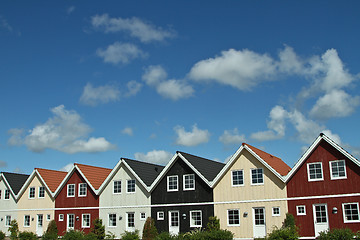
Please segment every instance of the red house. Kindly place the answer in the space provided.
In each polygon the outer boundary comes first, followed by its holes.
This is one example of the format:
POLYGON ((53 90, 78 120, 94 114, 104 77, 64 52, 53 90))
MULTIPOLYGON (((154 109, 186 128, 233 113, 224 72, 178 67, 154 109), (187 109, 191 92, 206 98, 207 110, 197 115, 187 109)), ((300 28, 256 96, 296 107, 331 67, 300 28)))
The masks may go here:
POLYGON ((299 160, 286 177, 288 202, 288 211, 295 216, 296 223, 300 230, 301 237, 312 239, 319 235, 319 232, 329 230, 336 228, 349 228, 355 232, 360 229, 360 216, 359 212, 360 192, 360 162, 354 157, 332 140, 324 134, 321 134, 299 160))
POLYGON ((93 225, 93 220, 99 217, 99 199, 98 190, 111 171, 111 169, 97 167, 75 163, 72 169, 68 173, 56 191, 55 196, 55 218, 57 225, 59 235, 64 235, 65 232, 73 229, 85 231, 83 232, 88 234, 93 225))

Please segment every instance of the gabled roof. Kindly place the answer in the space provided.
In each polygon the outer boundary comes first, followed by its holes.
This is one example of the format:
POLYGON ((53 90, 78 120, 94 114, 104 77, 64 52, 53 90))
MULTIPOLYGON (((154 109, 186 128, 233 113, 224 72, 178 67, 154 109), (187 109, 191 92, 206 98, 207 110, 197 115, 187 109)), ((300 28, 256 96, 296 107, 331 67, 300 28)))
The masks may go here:
POLYGON ((1 173, 10 190, 13 194, 15 198, 26 181, 28 179, 29 175, 25 174, 13 173, 7 172, 3 172, 1 173))
POLYGON ((212 183, 212 187, 214 187, 220 180, 238 158, 243 151, 247 151, 256 159, 261 163, 283 182, 285 182, 285 177, 286 175, 291 169, 288 165, 279 158, 272 155, 266 152, 245 143, 243 143, 240 147, 230 159, 226 164, 224 168, 221 170, 212 183))
POLYGON ((155 179, 150 188, 151 192, 166 174, 177 160, 180 159, 182 160, 210 187, 213 180, 218 173, 226 164, 196 156, 183 152, 177 151, 170 161, 161 172, 157 178, 155 179))
POLYGON ((306 160, 312 153, 322 141, 325 141, 350 160, 360 167, 360 163, 358 159, 357 159, 340 146, 327 136, 323 133, 320 133, 320 134, 311 145, 305 152, 297 162, 290 172, 288 174, 286 177, 286 182, 288 182, 291 178, 298 170, 306 160))

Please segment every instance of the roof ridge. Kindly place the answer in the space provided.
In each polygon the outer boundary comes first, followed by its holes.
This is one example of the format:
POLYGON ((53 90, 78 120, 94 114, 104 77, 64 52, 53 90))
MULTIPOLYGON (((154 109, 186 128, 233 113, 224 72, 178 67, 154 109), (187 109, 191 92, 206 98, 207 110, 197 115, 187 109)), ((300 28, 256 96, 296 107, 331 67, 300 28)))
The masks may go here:
POLYGON ((52 171, 61 172, 68 173, 66 171, 56 170, 51 169, 39 168, 34 168, 37 170, 41 170, 52 171))
POLYGON ((247 145, 251 147, 256 149, 257 150, 262 152, 272 157, 279 159, 283 161, 281 158, 267 152, 251 145, 246 143, 241 144, 244 145, 242 146, 247 145))
POLYGON ((201 159, 217 163, 224 164, 224 163, 214 160, 213 160, 206 158, 202 157, 192 154, 180 151, 176 151, 176 153, 181 153, 179 154, 183 153, 197 158, 201 158, 201 159))
POLYGON ((98 166, 90 165, 86 164, 74 163, 74 165, 80 166, 84 166, 89 167, 98 168, 112 170, 111 168, 100 167, 98 166))
POLYGON ((155 166, 163 167, 165 166, 161 165, 153 163, 146 162, 139 160, 132 159, 126 158, 120 158, 123 160, 127 161, 127 160, 141 163, 155 166))

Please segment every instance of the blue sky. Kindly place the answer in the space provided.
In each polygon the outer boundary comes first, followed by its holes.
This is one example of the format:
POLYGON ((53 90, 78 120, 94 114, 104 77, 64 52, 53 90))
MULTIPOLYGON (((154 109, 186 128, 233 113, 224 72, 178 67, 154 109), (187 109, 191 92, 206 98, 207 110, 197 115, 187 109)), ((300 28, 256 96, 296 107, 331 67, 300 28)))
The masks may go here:
POLYGON ((111 168, 123 157, 161 164, 165 164, 177 150, 220 161, 226 161, 244 141, 283 159, 291 167, 320 132, 324 132, 356 157, 360 156, 359 96, 360 60, 358 47, 360 34, 360 1, 133 1, 0 1, 0 170, 30 173, 35 168, 63 169, 75 162, 111 168))

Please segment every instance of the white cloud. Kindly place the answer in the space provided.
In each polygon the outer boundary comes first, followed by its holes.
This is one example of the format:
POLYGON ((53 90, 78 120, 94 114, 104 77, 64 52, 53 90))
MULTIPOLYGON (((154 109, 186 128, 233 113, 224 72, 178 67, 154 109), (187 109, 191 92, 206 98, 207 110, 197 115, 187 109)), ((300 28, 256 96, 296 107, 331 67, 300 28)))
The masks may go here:
POLYGON ((72 6, 68 7, 66 13, 67 11, 68 16, 69 15, 75 11, 75 6, 72 6))
POLYGON ((97 29, 102 30, 106 33, 113 32, 111 33, 118 32, 127 32, 133 37, 138 38, 142 42, 146 43, 154 41, 162 41, 168 38, 171 38, 175 36, 175 33, 171 30, 165 30, 160 27, 155 26, 140 19, 135 17, 129 18, 110 18, 108 14, 101 15, 96 15, 92 17, 92 26, 97 29))
POLYGON ((222 136, 219 137, 219 141, 226 145, 237 144, 241 144, 241 143, 246 141, 245 136, 244 134, 240 135, 237 128, 236 128, 232 130, 225 130, 222 136))
POLYGON ((121 134, 123 134, 131 136, 133 136, 133 129, 129 127, 124 128, 121 132, 123 133, 121 134))
POLYGON ((12 32, 13 30, 12 26, 11 26, 5 18, 1 15, 0 16, 0 28, 6 29, 7 31, 12 32))
POLYGON ((91 137, 88 139, 87 137, 92 130, 89 126, 82 122, 80 115, 76 111, 66 110, 64 106, 61 105, 50 109, 54 116, 48 119, 45 123, 37 125, 29 131, 27 135, 23 137, 19 137, 20 131, 13 130, 9 132, 15 133, 9 140, 9 144, 13 145, 21 143, 27 146, 28 149, 34 152, 42 152, 46 149, 52 149, 68 153, 86 152, 90 153, 107 151, 115 148, 115 146, 102 137, 98 138, 91 137), (11 141, 14 135, 17 136, 16 141, 11 141))
POLYGON ((172 153, 162 150, 154 150, 145 154, 143 153, 138 152, 134 154, 135 158, 135 159, 140 160, 146 162, 162 165, 166 165, 171 159, 173 155, 172 153))
POLYGON ((8 130, 8 134, 12 136, 8 139, 8 144, 12 146, 19 146, 23 144, 23 136, 25 135, 24 131, 26 130, 22 129, 13 128, 13 129, 8 130))
POLYGON ((147 54, 145 53, 135 45, 134 44, 126 43, 116 42, 111 45, 110 45, 105 49, 100 49, 102 48, 97 49, 96 53, 99 57, 103 58, 105 63, 111 63, 115 65, 121 63, 126 64, 130 62, 132 60, 138 58, 143 58, 147 57, 147 54))
POLYGON ((127 83, 127 88, 128 90, 126 94, 124 95, 127 97, 134 96, 141 90, 142 86, 142 84, 135 81, 131 81, 127 83))
POLYGON ((202 130, 198 128, 196 124, 192 126, 192 130, 193 131, 187 132, 184 127, 180 126, 176 126, 174 129, 177 135, 176 139, 175 144, 185 146, 196 146, 200 144, 208 142, 210 138, 210 134, 208 130, 202 130))
POLYGON ((59 170, 59 171, 63 171, 67 172, 71 170, 74 164, 72 163, 70 163, 66 165, 60 169, 59 170))
POLYGON ((164 97, 175 101, 184 98, 188 98, 192 96, 195 90, 184 80, 179 80, 173 79, 167 80, 167 74, 165 70, 161 66, 157 65, 158 66, 150 66, 146 68, 142 78, 146 83, 148 85, 156 88, 158 94, 164 97))
POLYGON ((111 85, 107 85, 95 87, 93 87, 91 83, 87 83, 85 87, 81 97, 80 98, 80 102, 86 105, 95 106, 99 104, 101 104, 111 102, 118 101, 120 97, 120 93, 119 89, 115 86, 111 85))

